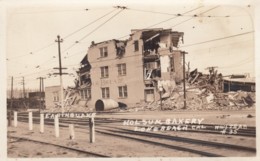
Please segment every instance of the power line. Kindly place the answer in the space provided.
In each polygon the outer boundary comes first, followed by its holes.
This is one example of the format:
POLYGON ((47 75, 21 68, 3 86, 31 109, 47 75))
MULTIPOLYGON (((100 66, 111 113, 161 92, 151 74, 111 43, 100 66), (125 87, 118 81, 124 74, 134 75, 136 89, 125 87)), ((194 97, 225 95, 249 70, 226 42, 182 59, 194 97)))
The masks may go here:
POLYGON ((233 35, 220 38, 209 40, 205 41, 192 44, 185 45, 183 46, 179 46, 182 47, 187 47, 191 46, 198 45, 211 42, 216 41, 217 41, 221 40, 235 37, 244 35, 249 34, 254 32, 255 31, 250 31, 248 32, 242 33, 233 35))
MULTIPOLYGON (((176 16, 175 14, 175 16, 165 20, 159 22, 155 24, 151 25, 145 28, 151 28, 152 27, 160 24, 171 20, 180 17, 178 15, 176 16)), ((185 14, 196 10, 204 6, 199 6, 199 7, 192 9, 183 13, 180 14, 185 14)), ((122 36, 116 39, 121 39, 126 37, 130 35, 128 34, 124 36, 122 36)))
MULTIPOLYGON (((124 9, 121 9, 121 10, 108 19, 97 27, 91 31, 86 35, 82 37, 82 38, 77 41, 78 42, 82 41, 84 39, 90 35, 105 24, 116 16, 121 13, 124 9)), ((67 51, 76 45, 78 43, 75 43, 73 44, 61 52, 63 52, 67 51)))
POLYGON ((84 26, 69 34, 64 37, 64 39, 65 39, 80 31, 85 28, 96 22, 101 19, 107 16, 112 13, 116 10, 118 9, 113 9, 115 10, 110 11, 107 13, 103 15, 97 19, 96 19, 93 21, 84 26))
POLYGON ((193 19, 194 18, 198 17, 198 15, 206 13, 219 7, 220 6, 215 6, 217 7, 214 7, 206 11, 202 12, 197 15, 198 14, 195 15, 191 18, 185 20, 181 22, 170 27, 171 28, 175 27, 184 23, 193 19))
MULTIPOLYGON (((101 19, 107 16, 115 11, 116 9, 113 10, 108 12, 97 19, 96 19, 93 21, 84 26, 69 34, 64 37, 63 39, 66 39, 71 36, 77 33, 87 27, 101 19)), ((52 60, 52 58, 42 64, 40 66, 52 60)))
MULTIPOLYGON (((179 17, 194 17, 194 15, 188 15, 185 13, 176 13, 178 14, 174 13, 159 12, 155 11, 143 10, 139 9, 129 8, 128 9, 133 11, 144 12, 157 14, 168 15, 173 15, 179 17)), ((207 18, 221 17, 226 18, 231 16, 228 15, 223 15, 225 16, 221 15, 204 15, 206 16, 200 15, 195 16, 198 17, 209 17, 207 18)))
POLYGON ((251 60, 255 58, 252 56, 251 56, 247 57, 247 58, 240 61, 231 65, 219 67, 222 69, 225 68, 223 69, 228 68, 240 67, 242 65, 249 63, 251 61, 253 61, 251 60))
MULTIPOLYGON (((105 17, 116 10, 115 8, 114 10, 110 11, 102 16, 86 25, 79 29, 65 36, 64 39, 69 37, 85 28, 96 22, 104 17, 105 17)), ((54 42, 52 43, 51 43, 34 51, 29 53, 30 54, 26 54, 14 57, 8 58, 6 59, 9 61, 14 59, 19 58, 30 55, 32 55, 41 51, 55 44, 55 42, 54 42)), ((84 10, 89 10, 87 9, 86 9, 84 10)))
POLYGON ((14 59, 23 57, 28 55, 32 55, 38 53, 43 50, 50 47, 51 46, 55 44, 54 42, 52 43, 51 43, 34 51, 35 52, 31 52, 28 54, 26 54, 14 57, 8 58, 7 59, 9 62, 11 58, 12 61, 14 59))
MULTIPOLYGON (((160 24, 168 21, 179 17, 179 15, 175 15, 175 17, 170 18, 155 24, 148 27, 146 28, 151 28, 152 27, 160 24)), ((203 7, 204 6, 200 6, 196 8, 183 13, 180 15, 184 14, 195 11, 196 10, 203 7)))
POLYGON ((87 37, 98 29, 104 25, 109 21, 111 20, 123 11, 125 9, 121 9, 120 11, 115 14, 107 20, 93 30, 86 35, 84 36, 80 39, 78 40, 81 41, 87 37))

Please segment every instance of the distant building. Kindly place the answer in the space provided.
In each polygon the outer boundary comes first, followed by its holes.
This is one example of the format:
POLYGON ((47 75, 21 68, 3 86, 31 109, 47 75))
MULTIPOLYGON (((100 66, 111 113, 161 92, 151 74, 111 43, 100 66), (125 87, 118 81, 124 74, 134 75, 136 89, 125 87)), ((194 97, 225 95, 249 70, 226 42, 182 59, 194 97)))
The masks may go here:
POLYGON ((141 101, 151 102, 159 99, 158 85, 161 84, 164 89, 164 93, 169 91, 169 89, 165 87, 164 82, 179 82, 183 79, 182 62, 182 53, 178 49, 178 45, 181 40, 183 40, 183 32, 174 32, 170 29, 155 28, 157 29, 140 29, 132 30, 129 39, 123 41, 114 39, 97 43, 92 42, 87 54, 81 62, 82 66, 78 71, 79 81, 78 87, 81 93, 82 99, 87 100, 88 105, 93 107, 98 99, 112 99, 118 102, 131 106, 141 101))
POLYGON ((34 99, 39 100, 41 97, 44 101, 45 95, 45 93, 43 92, 29 92, 28 95, 29 100, 30 99, 34 99))
POLYGON ((56 104, 59 104, 60 100, 61 102, 60 95, 60 88, 61 90, 60 86, 48 86, 50 87, 45 87, 45 103, 46 109, 54 108, 56 104))

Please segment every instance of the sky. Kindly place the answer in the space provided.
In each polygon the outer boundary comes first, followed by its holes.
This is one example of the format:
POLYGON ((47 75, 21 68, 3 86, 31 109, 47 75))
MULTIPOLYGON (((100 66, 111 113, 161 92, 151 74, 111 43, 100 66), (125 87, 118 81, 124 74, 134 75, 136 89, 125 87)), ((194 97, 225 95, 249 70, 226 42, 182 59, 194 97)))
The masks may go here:
POLYGON ((6 14, 6 54, 5 56, 7 76, 6 81, 8 90, 10 87, 12 75, 14 78, 14 88, 22 88, 21 82, 23 76, 25 81, 25 87, 32 89, 39 88, 39 81, 38 77, 45 77, 44 84, 46 86, 59 85, 59 76, 48 75, 59 71, 52 68, 59 66, 58 61, 58 45, 55 41, 59 34, 63 40, 61 44, 62 66, 68 68, 63 72, 70 73, 69 75, 64 75, 63 80, 65 86, 73 86, 76 75, 76 71, 79 67, 80 62, 87 53, 91 41, 99 42, 112 39, 127 39, 132 29, 153 28, 171 28, 173 31, 184 32, 184 43, 179 45, 179 49, 188 52, 186 56, 186 63, 190 62, 191 71, 196 68, 203 73, 207 73, 205 68, 211 66, 217 66, 218 72, 224 75, 250 73, 251 78, 255 76, 255 54, 254 5, 253 1, 246 0, 239 3, 221 4, 216 1, 212 4, 205 1, 196 1, 188 0, 183 2, 171 1, 153 1, 153 3, 149 3, 133 1, 104 1, 101 3, 86 1, 55 1, 48 3, 50 1, 24 1, 28 3, 23 3, 16 1, 8 3, 5 8, 6 14), (124 10, 113 7, 115 6, 127 6, 124 10), (175 16, 180 13, 182 16, 175 16))

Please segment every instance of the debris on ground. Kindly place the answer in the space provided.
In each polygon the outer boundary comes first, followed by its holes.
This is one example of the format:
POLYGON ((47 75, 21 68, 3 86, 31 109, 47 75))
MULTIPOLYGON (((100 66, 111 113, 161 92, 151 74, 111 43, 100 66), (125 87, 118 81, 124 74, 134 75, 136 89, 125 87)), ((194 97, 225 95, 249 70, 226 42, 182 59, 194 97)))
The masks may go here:
MULTIPOLYGON (((238 110, 244 108, 250 108, 254 107, 255 103, 255 92, 250 92, 239 90, 237 91, 223 92, 222 73, 218 74, 214 68, 209 68, 210 74, 205 76, 196 69, 190 72, 186 82, 186 110, 222 110, 229 109, 238 110)), ((184 99, 183 84, 176 84, 173 89, 162 94, 162 106, 159 99, 153 102, 147 103, 149 102, 141 102, 137 104, 134 108, 128 109, 131 111, 160 110, 161 108, 164 110, 179 110, 184 109, 184 99)))
POLYGON ((247 118, 253 118, 253 117, 250 113, 249 115, 248 113, 247 118))
MULTIPOLYGON (((81 100, 80 93, 79 89, 73 88, 69 88, 64 91, 64 112, 93 112, 94 110, 94 109, 87 106, 87 100, 81 100)), ((62 102, 57 102, 54 107, 43 110, 46 112, 62 112, 61 103, 62 102)))

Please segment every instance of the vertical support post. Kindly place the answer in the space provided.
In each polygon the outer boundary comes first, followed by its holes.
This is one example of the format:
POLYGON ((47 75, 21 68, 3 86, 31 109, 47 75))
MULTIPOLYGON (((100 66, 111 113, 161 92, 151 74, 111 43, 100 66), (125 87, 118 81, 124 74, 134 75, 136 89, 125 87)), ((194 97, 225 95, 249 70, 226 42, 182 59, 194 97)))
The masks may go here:
POLYGON ((63 88, 62 73, 63 75, 62 71, 62 67, 61 56, 60 43, 64 41, 61 39, 60 40, 60 35, 57 35, 57 40, 54 41, 57 42, 58 42, 58 47, 59 61, 59 68, 60 82, 60 86, 61 90, 60 88, 61 92, 60 94, 61 98, 61 101, 62 113, 64 113, 64 109, 63 98, 64 100, 63 96, 64 98, 63 93, 63 88))
POLYGON ((24 100, 26 98, 25 91, 25 85, 24 76, 23 78, 23 83, 22 81, 23 87, 23 94, 24 100))
POLYGON ((29 130, 33 130, 33 118, 32 111, 29 111, 29 130))
POLYGON ((69 124, 69 127, 70 139, 73 140, 75 139, 75 133, 74 128, 74 124, 69 124))
POLYGON ((14 127, 17 127, 18 122, 17 121, 17 111, 14 111, 14 127))
POLYGON ((44 133, 44 113, 40 113, 40 133, 44 133))
POLYGON ((57 113, 55 116, 54 122, 55 128, 55 137, 59 137, 59 118, 57 113))
POLYGON ((160 84, 158 88, 160 96, 160 104, 161 110, 163 110, 162 103, 162 96, 163 88, 161 84, 160 84))
POLYGON ((90 117, 92 118, 89 118, 89 123, 90 137, 90 143, 94 143, 95 141, 95 132, 94 121, 94 117, 90 117))
POLYGON ((160 104, 161 110, 163 110, 162 105, 162 91, 158 92, 160 93, 160 104))
POLYGON ((42 97, 41 94, 41 90, 42 84, 41 86, 42 81, 42 77, 38 77, 40 78, 36 78, 40 80, 39 93, 39 113, 41 110, 41 103, 42 99, 40 98, 42 97))
POLYGON ((10 95, 11 99, 11 103, 10 108, 8 114, 9 115, 8 120, 8 126, 11 126, 12 124, 12 118, 13 104, 13 77, 11 77, 11 97, 10 95))
POLYGON ((182 108, 186 109, 186 76, 185 61, 185 54, 187 54, 187 53, 183 51, 182 53, 183 57, 183 85, 184 99, 184 107, 182 108))

